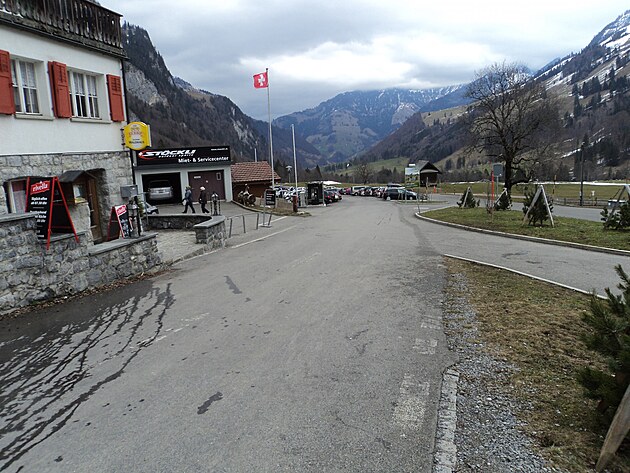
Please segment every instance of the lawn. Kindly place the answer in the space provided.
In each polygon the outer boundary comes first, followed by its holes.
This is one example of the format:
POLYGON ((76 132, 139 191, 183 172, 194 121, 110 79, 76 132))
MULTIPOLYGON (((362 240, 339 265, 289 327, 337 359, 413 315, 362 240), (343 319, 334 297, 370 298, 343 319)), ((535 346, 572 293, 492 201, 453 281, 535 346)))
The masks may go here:
POLYGON ((424 212, 424 216, 434 219, 484 229, 529 236, 589 245, 630 251, 630 231, 624 231, 604 230, 602 223, 577 219, 561 217, 554 217, 555 226, 551 228, 549 221, 542 227, 523 224, 523 213, 519 211, 498 211, 490 215, 485 208, 464 209, 456 207, 424 212))
MULTIPOLYGON (((598 202, 602 201, 602 208, 608 199, 613 198, 617 192, 621 189, 625 182, 615 182, 617 183, 597 184, 598 185, 585 183, 583 187, 584 191, 584 199, 597 199, 598 202)), ((570 199, 578 199, 580 191, 580 183, 564 183, 548 184, 544 185, 546 193, 560 202, 565 198, 570 199)), ((441 183, 440 187, 443 193, 452 194, 463 194, 470 185, 474 194, 480 196, 488 194, 489 190, 489 182, 473 182, 471 183, 441 183)), ((512 194, 515 196, 522 196, 525 185, 519 185, 513 187, 512 194)), ((501 183, 495 189, 495 193, 498 194, 504 189, 501 183)), ((533 188, 533 184, 528 185, 533 188)))
MULTIPOLYGON (((590 329, 582 320, 582 315, 589 310, 589 296, 493 268, 449 259, 446 263, 450 274, 464 274, 466 281, 465 294, 448 294, 447 297, 464 296, 473 307, 477 315, 478 333, 483 342, 484 351, 498 359, 507 361, 514 366, 508 386, 502 386, 506 394, 519 400, 523 410, 515 414, 523 421, 523 429, 533 441, 540 453, 555 465, 572 472, 591 472, 596 462, 610 421, 596 413, 596 402, 584 397, 583 390, 575 378, 580 367, 589 366, 605 369, 606 363, 602 356, 586 348, 582 336, 590 329)), ((630 471, 630 442, 624 442, 610 471, 615 472, 630 471)), ((447 323, 446 332, 452 329, 447 323)), ((455 290, 449 286, 449 292, 455 290)))

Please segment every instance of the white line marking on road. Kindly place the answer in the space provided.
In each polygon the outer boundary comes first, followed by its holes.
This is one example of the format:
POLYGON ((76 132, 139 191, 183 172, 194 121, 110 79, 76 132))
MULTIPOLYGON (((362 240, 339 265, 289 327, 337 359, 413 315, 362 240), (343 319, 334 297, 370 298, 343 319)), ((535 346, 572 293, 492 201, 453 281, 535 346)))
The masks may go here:
POLYGON ((400 426, 404 429, 418 430, 421 426, 424 419, 426 408, 426 400, 429 393, 430 384, 427 382, 417 383, 412 375, 405 374, 400 387, 400 392, 393 415, 394 423, 400 426))
POLYGON ((436 339, 416 339, 414 344, 413 349, 418 351, 420 354, 431 355, 436 354, 436 349, 438 342, 436 339))
POLYGON ((442 325, 441 326, 441 322, 437 321, 428 320, 420 323, 420 328, 427 329, 441 329, 442 325))
POLYGON ((296 227, 297 226, 292 226, 285 229, 279 231, 251 241, 243 243, 230 247, 228 248, 235 249, 236 249, 250 244, 264 240, 268 238, 282 233, 292 229, 296 227))

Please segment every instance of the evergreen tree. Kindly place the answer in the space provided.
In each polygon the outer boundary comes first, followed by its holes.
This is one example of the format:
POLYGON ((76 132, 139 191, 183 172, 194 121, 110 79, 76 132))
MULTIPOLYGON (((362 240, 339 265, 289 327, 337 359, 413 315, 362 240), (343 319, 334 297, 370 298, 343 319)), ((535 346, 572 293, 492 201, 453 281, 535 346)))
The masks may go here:
POLYGON ((579 96, 575 94, 574 99, 573 114, 575 118, 577 118, 581 116, 582 112, 582 107, 580 103, 579 96))
POLYGON ((607 300, 603 301, 592 295, 590 305, 590 313, 585 314, 584 320, 593 330, 583 338, 589 348, 604 355, 608 361, 608 371, 602 371, 587 367, 580 370, 577 378, 585 389, 588 397, 599 401, 598 410, 603 413, 608 411, 609 415, 613 415, 630 383, 630 278, 622 268, 620 264, 614 268, 622 281, 617 287, 622 291, 620 295, 613 294, 608 287, 606 290, 607 300))
MULTIPOLYGON (((533 191, 527 186, 524 190, 523 212, 526 216, 529 210, 528 223, 531 225, 536 226, 537 222, 541 227, 549 217, 549 214, 542 195, 531 206, 536 193, 536 187, 533 191), (532 211, 529 211, 530 207, 532 211)), ((553 204, 548 201, 549 211, 553 211, 553 204)))
POLYGON ((474 208, 478 206, 479 202, 474 199, 474 196, 470 187, 468 187, 466 191, 462 195, 461 199, 456 204, 461 208, 474 208))

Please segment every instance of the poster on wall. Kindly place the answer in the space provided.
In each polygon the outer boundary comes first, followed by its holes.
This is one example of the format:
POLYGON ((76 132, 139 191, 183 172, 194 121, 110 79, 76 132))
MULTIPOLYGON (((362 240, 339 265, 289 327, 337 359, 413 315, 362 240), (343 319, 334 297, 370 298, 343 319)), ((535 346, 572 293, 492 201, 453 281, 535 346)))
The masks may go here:
POLYGON ((29 177, 27 180, 27 212, 32 212, 36 214, 36 233, 38 238, 47 242, 47 250, 50 245, 50 238, 51 234, 62 234, 73 233, 78 243, 78 238, 68 210, 67 204, 57 177, 29 177))
POLYGON ((414 167, 405 167, 405 187, 418 187, 420 183, 419 179, 420 177, 420 168, 414 167))

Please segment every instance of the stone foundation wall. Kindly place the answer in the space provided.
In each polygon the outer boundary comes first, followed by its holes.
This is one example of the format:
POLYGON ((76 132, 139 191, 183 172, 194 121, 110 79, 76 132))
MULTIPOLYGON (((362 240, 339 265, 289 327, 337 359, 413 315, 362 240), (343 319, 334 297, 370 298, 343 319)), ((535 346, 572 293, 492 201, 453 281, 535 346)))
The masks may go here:
POLYGON ((195 235, 196 239, 196 243, 207 245, 213 249, 225 247, 227 238, 226 233, 226 217, 222 216, 216 216, 209 220, 198 224, 194 226, 195 235))
POLYGON ((147 216, 149 229, 153 229, 157 230, 162 229, 188 229, 192 230, 195 225, 217 218, 217 216, 211 217, 207 214, 168 215, 153 214, 147 216))
POLYGON ((99 245, 92 245, 87 233, 80 233, 78 243, 73 235, 51 236, 50 248, 46 249, 46 242, 38 239, 35 232, 35 218, 33 214, 12 214, 0 216, 0 313, 6 313, 20 307, 61 296, 75 294, 89 288, 93 288, 159 268, 161 263, 155 234, 146 234, 136 239, 117 240, 99 245))

